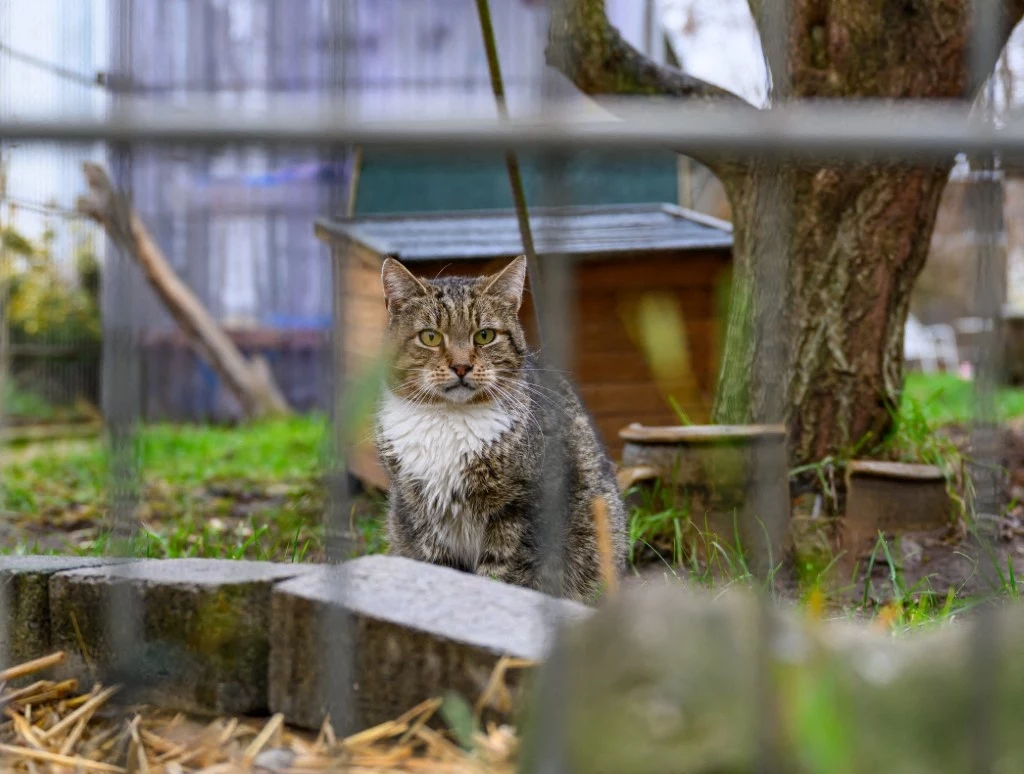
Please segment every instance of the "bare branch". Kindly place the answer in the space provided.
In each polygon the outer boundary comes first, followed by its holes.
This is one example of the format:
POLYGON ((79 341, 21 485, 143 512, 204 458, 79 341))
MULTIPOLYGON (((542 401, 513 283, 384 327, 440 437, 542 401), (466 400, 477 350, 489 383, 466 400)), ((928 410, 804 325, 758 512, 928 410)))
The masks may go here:
POLYGON ((104 169, 96 164, 87 161, 83 166, 89 192, 79 197, 76 209, 104 227, 109 237, 139 266, 150 285, 179 325, 190 345, 207 361, 237 398, 247 416, 252 418, 271 415, 285 415, 291 412, 267 365, 259 356, 248 360, 212 317, 192 291, 181 281, 126 198, 114 187, 104 169))
POLYGON ((559 70, 587 95, 629 95, 670 96, 746 102, 736 94, 670 67, 658 64, 631 46, 609 22, 604 7, 604 0, 553 0, 546 57, 549 65, 559 70))
MULTIPOLYGON (((546 56, 548 64, 562 73, 582 92, 593 97, 625 95, 674 97, 716 103, 738 104, 755 108, 735 93, 650 59, 627 42, 608 20, 603 0, 552 0, 548 41, 546 56)), ((722 156, 704 157, 693 155, 720 178, 727 188, 745 176, 748 165, 743 158, 722 156)), ((693 156, 686 148, 677 148, 677 152, 693 156)))

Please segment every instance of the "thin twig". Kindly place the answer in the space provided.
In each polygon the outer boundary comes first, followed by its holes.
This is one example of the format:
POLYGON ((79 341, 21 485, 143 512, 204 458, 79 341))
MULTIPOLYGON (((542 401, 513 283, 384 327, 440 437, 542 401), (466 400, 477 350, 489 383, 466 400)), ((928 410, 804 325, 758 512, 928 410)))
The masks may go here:
POLYGON ((36 736, 31 726, 25 717, 8 707, 4 711, 5 715, 10 718, 14 725, 17 732, 25 741, 30 746, 39 750, 45 749, 44 746, 36 736))
POLYGON ((61 651, 50 655, 29 661, 13 667, 0 671, 0 682, 8 682, 47 669, 64 664, 67 658, 65 652, 61 651))
POLYGON ((91 676, 95 679, 95 667, 92 661, 74 611, 72 610, 70 613, 71 622, 75 632, 77 642, 84 661, 88 669, 91 676))
POLYGON ((41 740, 45 741, 70 728, 82 717, 91 714, 118 692, 120 686, 112 686, 93 697, 78 709, 44 732, 40 736, 41 740))
POLYGON ((277 713, 271 718, 246 750, 243 756, 244 761, 250 765, 274 735, 279 731, 283 724, 284 720, 283 714, 277 713))
POLYGON ((596 497, 592 504, 595 529, 595 534, 602 572, 605 584, 605 593, 610 597, 614 597, 618 591, 618 575, 615 565, 607 503, 603 497, 596 497))
POLYGON ((125 774, 125 769, 121 767, 94 761, 85 758, 68 756, 30 748, 4 744, 0 743, 0 753, 22 758, 61 765, 73 769, 98 772, 105 774, 125 774))

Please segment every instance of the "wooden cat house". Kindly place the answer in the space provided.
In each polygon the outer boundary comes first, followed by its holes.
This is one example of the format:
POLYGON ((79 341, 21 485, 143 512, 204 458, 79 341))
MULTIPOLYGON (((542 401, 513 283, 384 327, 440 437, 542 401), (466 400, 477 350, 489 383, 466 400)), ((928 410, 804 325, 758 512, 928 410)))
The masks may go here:
MULTIPOLYGON (((680 423, 680 410, 694 422, 706 422, 717 375, 720 301, 731 260, 732 233, 727 223, 668 204, 571 207, 556 210, 532 209, 531 222, 543 273, 545 261, 572 259, 571 329, 569 335, 572 374, 614 460, 621 454, 620 430, 634 421, 653 426, 680 423)), ((383 258, 396 257, 418 275, 429 277, 492 273, 523 250, 513 210, 486 211, 354 217, 318 220, 315 233, 332 249, 337 293, 344 295, 334 325, 336 352, 343 353, 346 373, 357 376, 381 351, 386 321, 380 276, 383 258)), ((366 483, 387 486, 369 441, 362 441, 352 456, 351 471, 366 483)), ((534 342, 532 299, 527 292, 521 315, 534 342)))

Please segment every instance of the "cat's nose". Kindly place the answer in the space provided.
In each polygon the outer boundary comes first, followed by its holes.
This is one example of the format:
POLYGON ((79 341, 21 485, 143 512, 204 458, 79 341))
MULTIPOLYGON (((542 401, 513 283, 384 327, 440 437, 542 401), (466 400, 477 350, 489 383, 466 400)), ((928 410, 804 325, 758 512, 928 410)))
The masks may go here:
POLYGON ((451 364, 451 369, 460 379, 465 377, 474 367, 470 364, 451 364))

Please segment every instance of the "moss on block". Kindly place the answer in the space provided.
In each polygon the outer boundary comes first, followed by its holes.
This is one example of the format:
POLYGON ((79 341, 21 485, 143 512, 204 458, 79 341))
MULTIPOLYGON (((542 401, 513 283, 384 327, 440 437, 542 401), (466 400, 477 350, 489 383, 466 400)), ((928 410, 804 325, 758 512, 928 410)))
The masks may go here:
POLYGON ((0 668, 8 667, 49 654, 54 649, 51 645, 48 584, 50 577, 57 572, 102 565, 109 559, 53 556, 2 556, 0 560, 0 668))
POLYGON ((50 607, 53 644, 69 652, 67 675, 86 680, 98 677, 106 683, 123 683, 122 700, 149 703, 169 709, 205 713, 257 713, 267 708, 267 671, 270 594, 274 584, 308 571, 309 566, 222 560, 184 559, 180 560, 145 560, 55 574, 50 583, 50 607))

